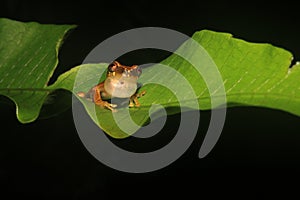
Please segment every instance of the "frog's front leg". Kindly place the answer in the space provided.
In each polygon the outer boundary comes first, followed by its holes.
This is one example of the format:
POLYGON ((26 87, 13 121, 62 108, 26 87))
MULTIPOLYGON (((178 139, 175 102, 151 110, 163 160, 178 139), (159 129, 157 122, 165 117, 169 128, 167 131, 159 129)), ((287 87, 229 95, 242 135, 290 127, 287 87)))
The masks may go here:
POLYGON ((112 111, 117 111, 114 108, 118 106, 115 104, 111 104, 108 102, 103 100, 101 96, 101 94, 103 91, 103 83, 101 83, 97 85, 93 88, 93 94, 94 92, 93 99, 94 103, 97 105, 107 108, 112 111))
POLYGON ((139 98, 145 95, 146 93, 146 91, 142 91, 141 93, 136 93, 130 97, 130 100, 129 107, 140 107, 140 102, 139 104, 138 98, 139 98))

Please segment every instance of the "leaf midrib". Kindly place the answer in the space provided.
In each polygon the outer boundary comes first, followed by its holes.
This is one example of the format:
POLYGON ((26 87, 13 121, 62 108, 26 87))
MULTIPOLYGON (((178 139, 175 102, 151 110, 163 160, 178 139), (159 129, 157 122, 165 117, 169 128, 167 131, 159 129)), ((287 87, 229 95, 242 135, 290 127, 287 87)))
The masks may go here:
MULTIPOLYGON (((282 93, 268 93, 258 92, 252 93, 238 92, 234 92, 236 93, 227 94, 226 97, 233 97, 237 96, 240 97, 247 96, 251 96, 270 97, 275 97, 275 99, 279 99, 283 100, 287 99, 291 99, 291 95, 285 95, 282 93)), ((9 92, 10 91, 23 91, 36 92, 34 91, 46 92, 46 93, 54 91, 59 89, 60 88, 52 89, 48 87, 47 87, 45 88, 0 88, 0 92, 3 91, 9 92)), ((225 96, 223 95, 214 95, 212 96, 198 97, 197 100, 200 100, 198 101, 214 98, 220 98, 225 96)), ((178 101, 170 101, 172 102, 164 103, 163 103, 159 105, 167 106, 173 104, 178 103, 178 101)), ((300 103, 300 97, 293 96, 293 101, 299 101, 300 103)), ((143 105, 143 107, 149 107, 153 106, 149 104, 147 105, 143 105)), ((189 101, 196 100, 194 99, 190 99, 183 102, 189 101)), ((62 88, 63 90, 68 91, 68 90, 62 88)))

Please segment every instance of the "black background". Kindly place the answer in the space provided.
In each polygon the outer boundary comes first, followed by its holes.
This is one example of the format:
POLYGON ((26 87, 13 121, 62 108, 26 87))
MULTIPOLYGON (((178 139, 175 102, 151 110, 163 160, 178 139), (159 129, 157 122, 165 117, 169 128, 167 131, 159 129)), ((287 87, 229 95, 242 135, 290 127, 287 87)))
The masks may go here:
MULTIPOLYGON (((70 109, 56 117, 27 124, 21 124, 15 119, 15 106, 0 103, 1 116, 0 163, 0 195, 33 195, 45 197, 53 196, 88 197, 95 195, 104 199, 118 195, 125 197, 155 197, 163 193, 167 195, 178 194, 190 195, 194 194, 201 197, 205 194, 213 195, 235 195, 242 192, 244 196, 276 195, 280 193, 287 196, 294 191, 292 185, 296 186, 300 171, 300 118, 281 111, 253 107, 233 108, 228 109, 224 130, 216 146, 208 156, 200 160, 197 156, 206 128, 200 129, 196 139, 187 152, 173 164, 159 171, 143 174, 130 174, 110 169, 99 162, 90 155, 81 142, 76 132, 70 109)), ((207 29, 231 33, 235 36, 249 41, 271 43, 289 50, 294 54, 295 60, 300 60, 299 28, 299 12, 296 6, 286 1, 279 3, 268 3, 248 1, 232 2, 175 1, 171 2, 155 1, 126 2, 122 1, 80 1, 76 2, 58 1, 35 1, 1 1, 0 16, 22 21, 36 21, 41 23, 68 24, 78 24, 78 28, 72 32, 61 48, 59 66, 55 72, 53 80, 61 73, 81 63, 91 49, 108 37, 128 29, 147 26, 155 26, 173 29, 191 36, 196 30, 207 29)), ((162 60, 163 54, 147 53, 136 57, 137 64, 162 60)), ((171 136, 167 135, 141 144, 151 146, 166 140, 171 136)), ((210 111, 203 111, 201 115, 203 126, 209 122, 210 111)), ((170 116, 169 122, 165 128, 169 130, 180 115, 170 116)), ((131 146, 137 142, 129 139, 118 142, 124 146, 131 146)), ((123 61, 134 62, 134 55, 123 61)))

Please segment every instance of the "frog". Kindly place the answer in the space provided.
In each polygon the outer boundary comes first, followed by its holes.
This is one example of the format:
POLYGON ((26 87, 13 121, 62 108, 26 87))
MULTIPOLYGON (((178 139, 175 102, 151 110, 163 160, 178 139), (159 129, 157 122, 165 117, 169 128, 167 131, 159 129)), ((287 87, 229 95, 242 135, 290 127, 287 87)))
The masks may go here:
POLYGON ((138 98, 145 95, 146 91, 142 91, 141 93, 138 93, 139 88, 140 90, 141 85, 138 80, 142 72, 141 68, 137 65, 128 66, 120 64, 118 61, 115 61, 108 65, 105 80, 94 86, 86 93, 82 92, 78 92, 77 95, 82 98, 86 98, 91 100, 97 105, 105 108, 110 110, 114 112, 116 111, 117 104, 112 104, 109 100, 113 99, 111 98, 129 99, 128 107, 140 107, 141 105, 138 98))

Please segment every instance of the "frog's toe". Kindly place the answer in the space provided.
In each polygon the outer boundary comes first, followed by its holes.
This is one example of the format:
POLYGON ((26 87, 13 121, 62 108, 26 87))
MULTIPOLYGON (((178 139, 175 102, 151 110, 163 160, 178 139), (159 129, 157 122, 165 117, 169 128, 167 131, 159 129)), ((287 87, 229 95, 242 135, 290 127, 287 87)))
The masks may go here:
POLYGON ((110 107, 115 108, 117 107, 117 104, 110 104, 109 103, 110 107))
POLYGON ((114 109, 118 106, 115 104, 110 104, 108 103, 105 107, 109 109, 113 112, 116 112, 116 109, 114 109))
POLYGON ((111 112, 115 113, 118 112, 118 109, 111 109, 111 112))
POLYGON ((146 93, 146 91, 144 91, 140 92, 137 96, 138 98, 144 96, 146 93))
POLYGON ((135 105, 133 101, 131 99, 129 105, 130 108, 135 107, 135 105))
POLYGON ((116 111, 115 110, 114 108, 118 107, 117 106, 116 104, 112 104, 107 102, 103 102, 102 106, 103 106, 108 109, 112 111, 116 111))

